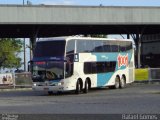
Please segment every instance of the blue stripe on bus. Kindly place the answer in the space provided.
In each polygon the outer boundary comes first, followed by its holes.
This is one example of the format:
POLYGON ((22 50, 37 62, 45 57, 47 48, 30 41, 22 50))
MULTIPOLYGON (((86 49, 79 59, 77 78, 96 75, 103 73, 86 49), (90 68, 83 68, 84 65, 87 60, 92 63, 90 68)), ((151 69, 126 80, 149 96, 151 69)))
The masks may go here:
POLYGON ((107 83, 108 83, 113 74, 113 72, 108 73, 98 74, 97 75, 97 87, 103 86, 107 83))
MULTIPOLYGON (((126 68, 125 66, 121 66, 119 69, 118 66, 117 58, 119 54, 124 56, 125 55, 129 54, 128 55, 128 63, 130 63, 132 55, 132 52, 124 52, 122 53, 103 53, 105 54, 101 53, 95 53, 91 54, 96 56, 96 61, 104 61, 102 62, 107 61, 116 61, 116 66, 115 71, 124 69, 126 68)), ((103 73, 97 74, 97 87, 99 87, 103 86, 108 83, 112 76, 113 76, 114 72, 111 72, 107 73, 103 73)))

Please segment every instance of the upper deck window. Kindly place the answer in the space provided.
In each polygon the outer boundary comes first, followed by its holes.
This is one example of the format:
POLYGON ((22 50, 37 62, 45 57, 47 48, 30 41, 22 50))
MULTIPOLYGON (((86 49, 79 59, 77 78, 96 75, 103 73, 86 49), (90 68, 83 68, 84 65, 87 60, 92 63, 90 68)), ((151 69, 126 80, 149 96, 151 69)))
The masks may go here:
POLYGON ((64 56, 65 48, 65 46, 66 42, 64 41, 60 41, 56 40, 58 41, 47 41, 37 42, 36 47, 34 52, 34 56, 37 57, 49 57, 60 56, 64 56))

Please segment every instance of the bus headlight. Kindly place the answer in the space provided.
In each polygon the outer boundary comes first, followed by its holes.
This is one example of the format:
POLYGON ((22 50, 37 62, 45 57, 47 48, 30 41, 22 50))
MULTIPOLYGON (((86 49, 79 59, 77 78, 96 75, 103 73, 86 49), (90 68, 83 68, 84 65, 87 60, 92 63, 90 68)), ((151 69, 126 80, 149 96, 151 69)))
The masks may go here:
POLYGON ((34 82, 33 86, 37 86, 36 82, 35 84, 34 82))
POLYGON ((61 82, 59 82, 58 85, 59 87, 61 84, 61 82))
POLYGON ((59 82, 58 85, 59 86, 64 84, 64 82, 59 82))

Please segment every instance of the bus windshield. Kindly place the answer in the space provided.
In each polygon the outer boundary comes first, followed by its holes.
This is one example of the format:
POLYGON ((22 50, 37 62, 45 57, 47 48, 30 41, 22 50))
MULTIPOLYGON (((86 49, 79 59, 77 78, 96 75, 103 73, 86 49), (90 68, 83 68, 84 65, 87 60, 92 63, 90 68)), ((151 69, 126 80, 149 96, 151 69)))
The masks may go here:
POLYGON ((64 62, 49 61, 45 62, 46 61, 42 61, 38 62, 33 62, 33 80, 38 81, 50 80, 54 80, 63 79, 64 77, 64 62))
POLYGON ((58 41, 45 41, 37 42, 36 47, 34 53, 34 57, 51 57, 64 56, 65 50, 65 46, 66 42, 64 41, 60 41, 56 40, 58 41))

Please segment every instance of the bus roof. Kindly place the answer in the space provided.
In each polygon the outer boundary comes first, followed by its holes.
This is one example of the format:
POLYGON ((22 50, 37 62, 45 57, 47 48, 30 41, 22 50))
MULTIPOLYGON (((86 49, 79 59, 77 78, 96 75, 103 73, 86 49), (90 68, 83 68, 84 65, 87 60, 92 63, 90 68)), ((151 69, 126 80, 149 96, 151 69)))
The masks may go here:
POLYGON ((67 36, 65 37, 57 37, 43 38, 38 40, 37 42, 46 41, 57 41, 61 40, 59 41, 63 40, 67 41, 75 39, 78 40, 110 40, 123 41, 132 41, 133 43, 133 40, 131 39, 119 39, 107 38, 103 38, 89 37, 83 37, 71 36, 67 36))

